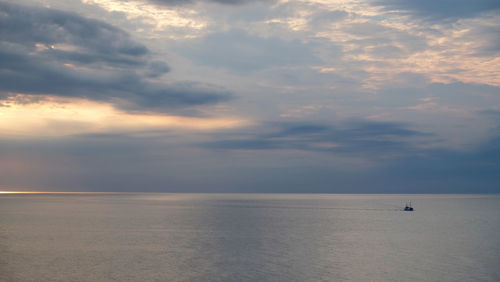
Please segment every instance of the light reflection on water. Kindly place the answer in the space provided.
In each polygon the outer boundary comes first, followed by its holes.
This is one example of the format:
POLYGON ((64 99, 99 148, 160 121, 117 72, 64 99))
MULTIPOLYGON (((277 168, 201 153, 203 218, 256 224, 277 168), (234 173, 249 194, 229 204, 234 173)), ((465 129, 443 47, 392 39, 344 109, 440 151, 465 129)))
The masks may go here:
POLYGON ((500 248, 500 197, 476 195, 342 195, 256 194, 62 194, 32 195, 0 195, 0 281, 340 281, 500 281, 500 248), (413 201, 416 212, 404 212, 399 209, 408 199, 413 201))

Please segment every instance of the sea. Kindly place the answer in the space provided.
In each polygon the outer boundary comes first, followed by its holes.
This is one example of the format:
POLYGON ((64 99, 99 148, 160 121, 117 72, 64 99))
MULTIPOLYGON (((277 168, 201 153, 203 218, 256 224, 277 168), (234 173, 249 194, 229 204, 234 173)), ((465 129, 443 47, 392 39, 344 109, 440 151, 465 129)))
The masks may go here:
POLYGON ((405 195, 289 194, 213 194, 85 193, 63 194, 0 194, 0 281, 500 281, 500 195, 405 195), (401 210, 409 199, 413 203, 414 212, 401 210))

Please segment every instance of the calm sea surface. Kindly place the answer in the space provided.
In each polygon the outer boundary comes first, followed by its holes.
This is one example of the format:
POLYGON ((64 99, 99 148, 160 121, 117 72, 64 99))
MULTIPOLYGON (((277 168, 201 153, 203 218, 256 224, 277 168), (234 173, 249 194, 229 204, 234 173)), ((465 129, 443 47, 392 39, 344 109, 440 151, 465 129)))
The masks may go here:
POLYGON ((310 195, 272 194, 122 194, 36 195, 0 195, 0 281, 500 281, 500 196, 462 195, 310 195), (412 213, 399 210, 406 200, 411 200, 416 210, 412 213))

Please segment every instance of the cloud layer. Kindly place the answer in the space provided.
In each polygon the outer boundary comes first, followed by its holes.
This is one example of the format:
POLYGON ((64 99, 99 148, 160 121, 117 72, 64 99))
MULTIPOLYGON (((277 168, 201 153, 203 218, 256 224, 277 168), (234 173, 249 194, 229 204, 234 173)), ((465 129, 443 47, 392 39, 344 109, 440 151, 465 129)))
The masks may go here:
MULTIPOLYGON (((161 5, 171 6, 172 5, 184 5, 193 3, 198 2, 210 2, 227 5, 240 5, 245 4, 250 2, 254 2, 255 1, 245 0, 145 0, 147 1, 161 5)), ((263 1, 272 2, 275 0, 256 0, 259 1, 263 1)))
POLYGON ((283 67, 307 64, 311 65, 319 63, 321 61, 314 56, 310 47, 297 40, 289 41, 282 40, 275 38, 266 38, 250 35, 242 30, 231 30, 226 32, 208 34, 207 36, 187 43, 187 47, 178 48, 180 52, 202 64, 229 69, 231 71, 241 72, 245 73, 272 67, 283 67))
POLYGON ((403 124, 390 122, 356 121, 339 123, 337 126, 321 123, 288 123, 269 125, 269 129, 259 129, 258 132, 270 132, 253 135, 243 134, 239 137, 211 142, 203 144, 204 147, 215 149, 236 150, 301 150, 347 154, 351 156, 378 157, 390 156, 392 154, 410 154, 414 151, 417 137, 429 137, 429 134, 409 129, 403 124))
POLYGON ((154 111, 170 111, 191 106, 210 104, 228 100, 231 95, 226 91, 222 91, 208 85, 204 85, 193 82, 171 83, 167 84, 159 80, 152 80, 170 71, 170 67, 165 62, 152 60, 149 49, 143 45, 134 41, 127 32, 101 21, 85 18, 75 14, 52 9, 20 6, 1 2, 0 7, 2 13, 0 20, 2 39, 0 57, 0 84, 4 97, 14 93, 45 95, 49 94, 68 97, 78 97, 111 102, 120 108, 127 110, 154 111))
POLYGON ((478 0, 474 1, 466 0, 424 0, 420 1, 402 0, 384 0, 380 1, 375 1, 375 3, 382 6, 387 9, 394 10, 402 10, 421 17, 434 20, 466 18, 472 17, 484 12, 496 11, 500 10, 500 3, 495 0, 478 0))
POLYGON ((0 185, 65 190, 232 192, 420 192, 499 192, 500 64, 500 13, 498 1, 396 1, 390 0, 356 1, 297 0, 293 1, 202 0, 129 0, 42 1, 18 0, 19 4, 0 2, 0 185))

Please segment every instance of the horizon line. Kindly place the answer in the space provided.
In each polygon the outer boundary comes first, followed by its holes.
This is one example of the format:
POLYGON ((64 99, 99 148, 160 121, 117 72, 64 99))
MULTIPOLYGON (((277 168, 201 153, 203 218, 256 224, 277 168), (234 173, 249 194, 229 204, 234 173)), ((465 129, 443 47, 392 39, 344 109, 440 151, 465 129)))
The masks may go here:
POLYGON ((494 193, 385 193, 381 192, 365 193, 347 193, 337 192, 333 193, 323 192, 258 192, 169 192, 137 191, 132 192, 130 191, 22 191, 0 190, 0 195, 27 194, 278 194, 305 195, 309 194, 324 195, 500 195, 498 192, 494 193))

